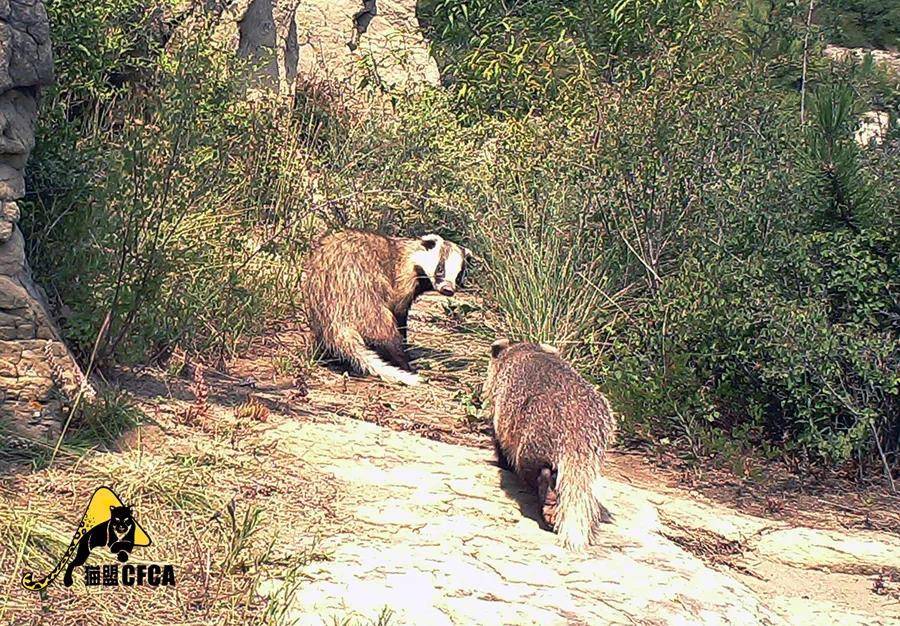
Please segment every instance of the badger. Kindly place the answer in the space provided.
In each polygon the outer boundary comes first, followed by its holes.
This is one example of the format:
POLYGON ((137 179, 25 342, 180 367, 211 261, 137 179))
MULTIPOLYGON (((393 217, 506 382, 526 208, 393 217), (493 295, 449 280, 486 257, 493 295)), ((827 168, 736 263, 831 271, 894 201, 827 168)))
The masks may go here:
POLYGON ((461 285, 469 254, 468 250, 435 234, 429 234, 416 238, 389 237, 366 231, 348 230, 327 235, 319 241, 307 259, 303 274, 302 289, 309 325, 318 343, 330 353, 348 362, 361 373, 376 375, 387 381, 416 386, 421 380, 411 369, 405 348, 408 314, 414 300, 425 291, 434 290, 445 296, 452 296, 461 285))
POLYGON ((542 509, 544 523, 558 534, 564 546, 573 550, 583 550, 590 541, 597 523, 609 515, 594 493, 594 485, 600 473, 606 450, 614 439, 616 427, 615 418, 609 402, 549 345, 522 342, 512 344, 507 338, 493 342, 483 396, 493 423, 494 443, 500 466, 514 471, 523 483, 536 490, 542 509))

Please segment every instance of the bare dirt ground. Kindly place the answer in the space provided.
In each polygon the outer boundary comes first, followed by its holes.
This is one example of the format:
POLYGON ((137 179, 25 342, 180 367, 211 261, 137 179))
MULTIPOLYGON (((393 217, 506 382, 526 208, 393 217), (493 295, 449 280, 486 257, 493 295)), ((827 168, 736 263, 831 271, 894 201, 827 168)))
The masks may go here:
MULTIPOLYGON (((764 535, 780 529, 798 529, 813 535, 800 535, 790 541, 838 541, 860 537, 874 541, 900 537, 900 500, 880 486, 867 487, 831 476, 817 476, 802 482, 782 467, 758 468, 755 480, 743 479, 726 470, 686 465, 674 458, 665 458, 619 449, 611 453, 606 472, 611 479, 653 493, 663 522, 673 529, 669 534, 680 546, 745 584, 762 597, 772 596, 775 608, 793 621, 821 622, 822 613, 841 611, 860 616, 861 623, 900 619, 900 598, 885 589, 894 589, 900 558, 896 541, 884 560, 860 563, 827 557, 830 547, 810 548, 810 554, 800 559, 780 558, 778 542, 764 548, 772 554, 755 552, 746 536, 764 535), (745 532, 727 532, 707 526, 724 516, 747 521, 745 532)), ((288 325, 263 338, 230 370, 233 377, 255 381, 254 395, 272 408, 302 419, 327 414, 368 421, 391 429, 450 444, 487 450, 491 448, 489 428, 474 406, 485 367, 490 340, 487 335, 471 331, 493 321, 475 302, 463 321, 443 299, 427 297, 414 310, 411 335, 416 365, 430 382, 418 390, 395 387, 345 372, 340 366, 301 368, 294 373, 283 366, 305 352, 309 339, 298 325, 288 325), (284 402, 284 395, 301 396, 302 402, 284 402), (282 364, 280 373, 273 371, 272 361, 282 364)))
MULTIPOLYGON (((490 426, 470 403, 478 395, 486 367, 489 344, 487 329, 497 323, 490 312, 481 309, 477 298, 456 298, 475 309, 462 320, 440 298, 427 296, 418 303, 412 317, 414 363, 430 381, 424 391, 390 386, 346 371, 341 365, 329 363, 316 368, 302 362, 310 341, 300 322, 288 322, 256 341, 246 354, 229 368, 232 377, 240 381, 256 381, 251 393, 274 409, 306 417, 325 411, 375 423, 396 430, 413 432, 427 438, 448 443, 490 449, 490 426), (299 403, 285 403, 285 397, 298 399, 299 389, 310 391, 299 403)), ((900 535, 900 495, 892 495, 882 482, 861 483, 831 473, 817 472, 805 477, 779 464, 764 466, 749 458, 742 464, 750 476, 744 477, 712 463, 688 463, 673 454, 621 448, 610 452, 606 472, 611 478, 665 492, 700 495, 734 510, 791 524, 831 530, 857 529, 882 531, 900 535)), ((232 401, 249 395, 239 391, 232 401)))
POLYGON ((477 330, 494 322, 472 297, 448 301, 428 295, 414 307, 410 337, 416 365, 429 384, 414 388, 398 388, 309 359, 309 339, 299 323, 286 322, 258 339, 235 362, 205 369, 201 385, 191 379, 189 366, 180 377, 149 371, 121 379, 153 421, 125 437, 114 454, 93 453, 35 473, 19 466, 0 490, 0 579, 0 623, 31 624, 129 623, 402 624, 660 623, 791 624, 900 624, 900 500, 875 487, 866 488, 831 476, 799 481, 780 468, 761 468, 750 481, 723 470, 689 467, 677 460, 624 449, 612 452, 601 489, 615 519, 588 555, 567 554, 536 524, 533 497, 493 463, 488 428, 476 405, 491 339, 477 330), (178 595, 99 596, 77 583, 74 591, 53 587, 41 602, 14 588, 26 561, 37 559, 40 571, 63 549, 84 493, 100 480, 115 483, 159 537, 156 558, 177 562, 183 575, 178 595), (36 528, 23 521, 37 511, 50 511, 36 528), (3 507, 20 511, 4 525, 3 507), (258 521, 249 533, 241 530, 258 512, 258 521), (84 620, 85 610, 101 619, 84 620))

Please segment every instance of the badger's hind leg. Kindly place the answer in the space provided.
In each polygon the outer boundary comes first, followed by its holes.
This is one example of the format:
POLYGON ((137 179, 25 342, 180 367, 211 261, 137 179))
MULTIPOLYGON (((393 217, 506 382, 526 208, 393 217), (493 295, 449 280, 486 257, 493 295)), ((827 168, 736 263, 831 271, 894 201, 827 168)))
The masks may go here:
POLYGON ((408 311, 404 313, 396 313, 395 316, 396 326, 402 340, 404 347, 407 343, 408 339, 408 311))
POLYGON ((412 372, 413 368, 411 367, 409 357, 404 348, 404 339, 398 335, 398 337, 385 345, 384 347, 391 362, 403 369, 412 372))
POLYGON ((397 325, 397 321, 393 313, 384 308, 377 322, 370 330, 370 336, 365 338, 375 351, 393 365, 409 372, 413 372, 409 358, 404 347, 404 339, 397 325))
POLYGON ((555 528, 557 515, 558 503, 558 494, 556 490, 556 472, 545 466, 538 475, 537 482, 538 497, 542 508, 542 515, 544 523, 547 528, 551 529, 555 528))

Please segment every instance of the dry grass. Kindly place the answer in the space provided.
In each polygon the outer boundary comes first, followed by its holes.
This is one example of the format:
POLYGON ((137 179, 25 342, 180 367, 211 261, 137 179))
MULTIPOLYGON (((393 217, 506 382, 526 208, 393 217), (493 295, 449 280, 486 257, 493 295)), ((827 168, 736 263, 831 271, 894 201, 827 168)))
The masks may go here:
MULTIPOLYGON (((310 471, 300 459, 279 455, 260 442, 264 424, 235 416, 235 411, 210 400, 204 421, 185 424, 181 417, 192 402, 154 399, 144 408, 154 410, 156 425, 143 424, 130 434, 117 452, 90 451, 62 457, 50 468, 35 471, 24 461, 6 465, 7 479, 0 489, 0 623, 17 625, 146 624, 286 624, 289 595, 260 596, 260 583, 271 578, 285 579, 289 588, 305 564, 328 557, 316 547, 327 522, 327 509, 318 501, 325 498, 314 486, 328 481, 310 479, 310 471), (92 491, 103 484, 112 487, 133 510, 154 543, 131 554, 133 562, 173 563, 176 573, 177 587, 84 587, 81 570, 76 570, 75 585, 67 590, 58 579, 43 593, 29 592, 18 584, 24 572, 46 573, 64 553, 92 491), (294 491, 303 485, 303 504, 298 507, 294 491)), ((97 549, 88 563, 109 563, 109 554, 97 549)))

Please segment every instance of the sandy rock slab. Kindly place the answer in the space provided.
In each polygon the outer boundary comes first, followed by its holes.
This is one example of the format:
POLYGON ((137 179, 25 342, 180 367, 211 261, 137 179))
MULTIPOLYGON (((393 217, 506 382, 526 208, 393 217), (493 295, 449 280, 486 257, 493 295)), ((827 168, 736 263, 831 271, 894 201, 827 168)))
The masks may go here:
POLYGON ((685 500, 670 496, 655 494, 649 498, 656 507, 666 529, 666 536, 689 535, 702 535, 720 543, 731 543, 749 564, 756 560, 763 560, 801 569, 871 576, 890 568, 900 568, 900 536, 882 532, 856 530, 845 532, 791 526, 784 523, 723 510, 702 500, 685 500))
POLYGON ((440 83, 440 75, 436 61, 432 58, 416 17, 416 2, 409 0, 377 0, 377 16, 371 20, 365 33, 359 39, 359 49, 351 50, 347 45, 354 31, 354 17, 364 6, 359 0, 311 0, 300 4, 296 13, 296 30, 300 47, 299 64, 301 76, 322 78, 345 84, 355 89, 365 82, 372 82, 389 91, 402 90, 425 84, 434 86, 440 83))
MULTIPOLYGON (((782 619, 759 600, 744 584, 708 566, 662 535, 656 508, 639 489, 605 480, 597 485, 616 521, 603 526, 602 537, 589 553, 575 554, 558 547, 555 535, 539 529, 535 502, 509 473, 498 469, 487 451, 432 441, 353 420, 336 419, 333 423, 285 423, 269 433, 273 443, 339 480, 346 497, 339 512, 348 531, 327 538, 322 546, 334 558, 305 566, 303 582, 290 604, 288 622, 316 626, 351 619, 373 622, 388 611, 393 624, 783 624, 782 619)), ((264 587, 266 595, 277 593, 283 582, 271 579, 264 587)))
POLYGON ((211 17, 216 25, 213 37, 243 58, 253 59, 258 68, 257 85, 267 88, 255 96, 269 97, 273 93, 291 97, 300 90, 314 89, 321 84, 343 87, 341 95, 351 101, 363 91, 383 94, 412 91, 426 85, 437 86, 441 80, 439 70, 420 27, 416 14, 417 3, 413 0, 378 0, 376 14, 368 23, 363 35, 358 35, 356 18, 364 7, 360 0, 210 0, 191 5, 179 31, 187 32, 197 24, 197 17, 202 22, 211 17))

